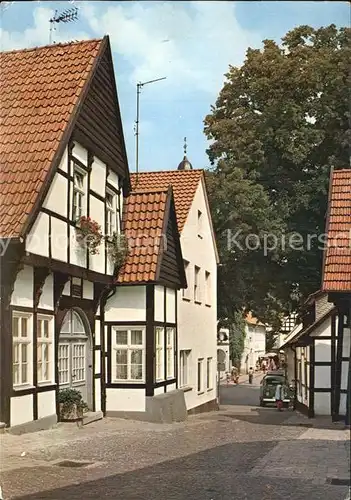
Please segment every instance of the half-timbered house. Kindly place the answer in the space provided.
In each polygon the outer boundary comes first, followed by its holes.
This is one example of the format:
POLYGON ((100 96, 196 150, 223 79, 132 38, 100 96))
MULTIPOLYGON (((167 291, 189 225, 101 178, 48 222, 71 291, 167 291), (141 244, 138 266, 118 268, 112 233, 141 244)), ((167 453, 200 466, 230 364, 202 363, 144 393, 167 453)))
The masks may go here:
POLYGON ((55 423, 59 415, 58 394, 62 388, 73 388, 80 391, 91 412, 140 414, 144 418, 161 418, 154 406, 171 405, 173 399, 178 397, 181 414, 183 392, 174 390, 178 386, 177 345, 177 291, 186 284, 172 189, 168 186, 156 190, 152 187, 141 192, 131 192, 131 188, 109 40, 109 38, 2 53, 0 81, 1 104, 0 225, 1 246, 0 269, 1 303, 0 320, 0 421, 15 430, 44 428, 55 423), (123 229, 129 249, 124 265, 116 240, 123 229), (161 390, 169 396, 160 401, 153 400, 161 390), (162 342, 165 347, 160 357, 158 347, 162 342))
POLYGON ((294 359, 294 373, 293 378, 290 370, 289 377, 296 380, 296 407, 310 416, 321 415, 330 415, 333 421, 344 420, 350 424, 350 345, 351 275, 351 248, 350 244, 351 226, 351 170, 337 170, 331 173, 327 222, 327 245, 324 256, 322 289, 309 297, 304 307, 302 323, 294 328, 285 341, 283 348, 287 354, 288 366, 292 366, 291 359, 294 359))

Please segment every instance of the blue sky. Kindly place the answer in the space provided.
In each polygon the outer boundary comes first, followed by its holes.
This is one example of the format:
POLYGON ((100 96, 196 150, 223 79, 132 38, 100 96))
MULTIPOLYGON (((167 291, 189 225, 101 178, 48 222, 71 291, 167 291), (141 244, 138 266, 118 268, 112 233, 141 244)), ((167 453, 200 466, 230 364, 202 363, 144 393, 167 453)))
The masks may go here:
POLYGON ((349 26, 349 2, 295 2, 276 1, 216 2, 208 1, 186 2, 166 1, 92 2, 64 1, 58 2, 21 2, 1 3, 0 50, 7 50, 44 45, 49 42, 49 20, 55 9, 61 11, 74 5, 79 7, 79 21, 73 24, 61 24, 53 36, 55 41, 66 41, 100 37, 106 34, 110 34, 119 97, 130 169, 135 170, 135 148, 134 125, 136 110, 136 83, 166 76, 166 80, 144 87, 141 97, 140 134, 140 171, 175 169, 183 156, 183 136, 188 138, 188 156, 194 168, 207 168, 209 164, 206 153, 207 142, 203 132, 203 120, 220 91, 229 65, 241 65, 248 47, 260 47, 263 39, 270 38, 279 41, 286 32, 299 25, 306 24, 318 27, 334 23, 339 26, 349 26))

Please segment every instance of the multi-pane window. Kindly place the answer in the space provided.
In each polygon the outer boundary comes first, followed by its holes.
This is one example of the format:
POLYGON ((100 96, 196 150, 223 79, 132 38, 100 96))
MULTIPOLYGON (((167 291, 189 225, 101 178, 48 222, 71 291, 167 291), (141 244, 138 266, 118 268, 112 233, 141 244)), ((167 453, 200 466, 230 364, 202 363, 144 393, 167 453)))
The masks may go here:
POLYGON ((185 387, 190 385, 190 377, 191 355, 191 350, 181 350, 180 353, 180 365, 179 369, 180 381, 180 387, 185 387))
POLYGON ((190 299, 190 275, 189 271, 190 269, 190 265, 188 261, 184 260, 184 267, 186 278, 187 284, 187 288, 183 288, 182 291, 182 297, 185 299, 190 299))
POLYGON ((202 358, 200 359, 198 359, 197 374, 197 389, 198 393, 200 393, 204 392, 204 359, 202 358))
POLYGON ((70 346, 68 343, 64 343, 60 342, 58 349, 58 360, 59 382, 60 385, 68 384, 70 381, 70 346))
POLYGON ((30 371, 31 365, 30 360, 31 348, 30 350, 31 340, 30 324, 31 318, 29 315, 25 315, 18 313, 13 313, 12 324, 13 348, 13 385, 17 386, 30 383, 30 371))
POLYGON ((175 329, 171 327, 167 327, 166 330, 166 337, 167 345, 166 343, 167 355, 167 362, 166 366, 167 372, 167 379, 172 378, 174 378, 175 374, 174 360, 175 350, 175 329))
POLYGON ((196 302, 200 302, 201 298, 200 293, 200 268, 197 266, 195 266, 194 271, 194 299, 196 302))
POLYGON ((73 212, 72 216, 73 220, 77 220, 84 215, 84 208, 85 186, 85 174, 81 170, 74 166, 74 170, 73 175, 74 179, 73 188, 73 212))
POLYGON ((211 276, 209 272, 205 271, 205 297, 206 303, 207 305, 211 305, 211 276))
POLYGON ((113 375, 114 380, 121 381, 143 381, 145 377, 144 373, 145 369, 144 356, 144 330, 137 328, 114 329, 114 367, 115 367, 113 375))
POLYGON ((206 386, 207 390, 209 390, 213 389, 212 370, 212 358, 207 358, 207 381, 206 386))
POLYGON ((52 341, 51 326, 51 318, 39 316, 37 320, 37 379, 38 383, 45 383, 52 382, 53 345, 52 341))
POLYGON ((108 236, 112 236, 116 231, 117 233, 117 214, 116 199, 116 195, 109 191, 107 191, 106 194, 106 235, 108 236))
POLYGON ((164 328, 160 327, 156 327, 155 330, 155 375, 156 381, 164 380, 164 328))

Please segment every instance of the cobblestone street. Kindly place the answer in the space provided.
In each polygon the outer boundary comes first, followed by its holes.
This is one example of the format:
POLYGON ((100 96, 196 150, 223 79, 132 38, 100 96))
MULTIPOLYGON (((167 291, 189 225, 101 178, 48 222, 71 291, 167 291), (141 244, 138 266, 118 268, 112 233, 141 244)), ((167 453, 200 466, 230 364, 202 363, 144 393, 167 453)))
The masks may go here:
POLYGON ((224 403, 220 411, 189 417, 187 422, 170 425, 164 425, 108 419, 80 428, 66 424, 50 431, 19 436, 3 435, 1 448, 2 482, 5 500, 15 499, 28 500, 94 499, 107 498, 115 499, 180 500, 191 498, 198 500, 240 500, 249 499, 274 500, 290 498, 295 500, 304 499, 345 500, 349 489, 345 482, 349 477, 349 431, 341 429, 305 428, 307 420, 289 411, 279 413, 274 409, 259 409, 253 403, 258 400, 258 377, 253 387, 245 383, 238 386, 222 386, 222 399, 224 403), (251 406, 244 405, 247 400, 251 406))

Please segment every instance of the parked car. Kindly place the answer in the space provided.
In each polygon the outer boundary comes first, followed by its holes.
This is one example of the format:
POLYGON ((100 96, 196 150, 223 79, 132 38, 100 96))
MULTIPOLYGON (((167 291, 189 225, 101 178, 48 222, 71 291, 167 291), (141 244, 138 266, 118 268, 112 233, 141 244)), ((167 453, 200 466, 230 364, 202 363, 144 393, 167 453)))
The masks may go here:
MULTIPOLYGON (((288 382, 283 371, 270 371, 263 377, 261 381, 260 392, 260 406, 264 407, 267 404, 271 403, 275 404, 275 398, 276 386, 280 384, 289 387, 288 382)), ((282 402, 286 405, 290 405, 290 393, 282 402)))

